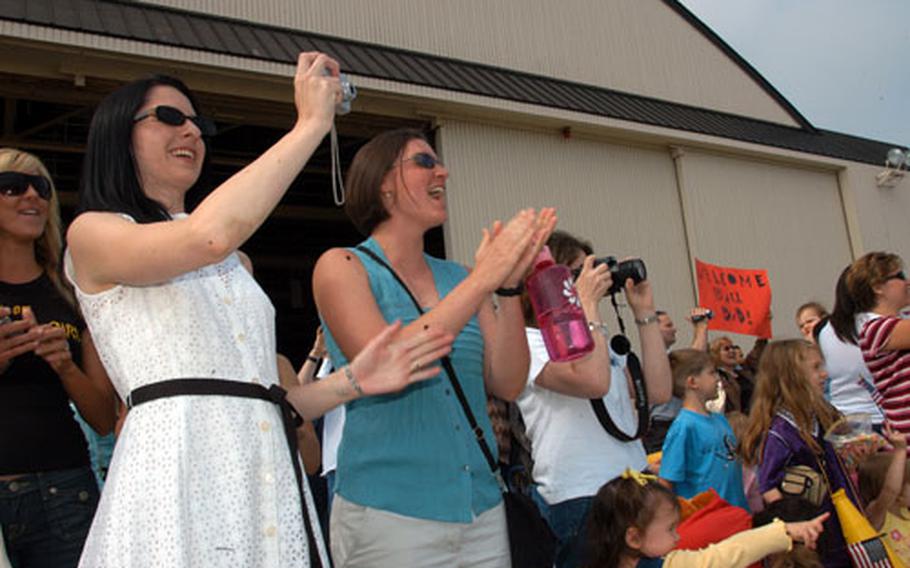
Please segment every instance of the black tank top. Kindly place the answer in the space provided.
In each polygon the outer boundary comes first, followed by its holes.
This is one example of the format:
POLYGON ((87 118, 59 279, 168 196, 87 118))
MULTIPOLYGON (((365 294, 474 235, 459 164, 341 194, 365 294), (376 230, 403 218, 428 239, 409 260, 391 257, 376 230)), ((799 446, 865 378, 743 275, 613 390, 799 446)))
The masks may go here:
MULTIPOLYGON (((19 474, 70 468, 89 465, 87 443, 70 407, 69 398, 58 375, 43 359, 30 352, 14 358, 7 369, 0 375, 0 475, 19 474)), ((74 362, 81 366, 81 337, 85 326, 75 309, 62 297, 45 274, 33 281, 23 284, 0 283, 0 305, 13 309, 13 319, 20 319, 23 306, 30 306, 39 324, 49 323, 65 328, 74 362)))

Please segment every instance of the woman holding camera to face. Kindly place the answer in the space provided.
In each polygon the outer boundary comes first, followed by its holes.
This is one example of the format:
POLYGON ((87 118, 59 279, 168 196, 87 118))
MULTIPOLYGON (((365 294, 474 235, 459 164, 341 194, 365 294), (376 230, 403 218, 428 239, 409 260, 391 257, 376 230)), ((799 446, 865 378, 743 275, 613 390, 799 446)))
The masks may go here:
POLYGON ((116 419, 113 391, 69 291, 63 283, 59 269, 62 238, 57 194, 47 169, 36 156, 6 147, 0 150, 0 355, 0 525, 9 559, 15 568, 76 566, 98 501, 98 487, 90 467, 88 445, 69 405, 71 399, 87 422, 101 435, 110 432, 116 419))
MULTIPOLYGON (((534 465, 533 478, 546 505, 543 512, 558 539, 556 566, 578 566, 581 561, 579 545, 583 539, 584 523, 593 498, 600 486, 629 468, 640 471, 648 467, 641 440, 621 441, 607 433, 594 413, 589 399, 603 398, 607 411, 621 431, 633 436, 637 425, 631 379, 622 360, 609 350, 607 328, 601 321, 598 306, 613 283, 609 267, 604 263, 595 265, 591 245, 561 230, 550 236, 548 244, 556 262, 580 270, 576 283, 579 298, 593 332, 596 347, 587 357, 567 363, 551 363, 529 305, 526 301, 527 338, 530 345, 531 361, 527 384, 518 401, 531 443, 534 465)), ((635 285, 630 278, 625 284, 626 297, 638 326, 642 352, 642 368, 650 404, 659 404, 669 400, 671 393, 671 374, 654 304, 650 283, 646 280, 635 285)))
MULTIPOLYGON (((398 130, 378 135, 358 151, 348 172, 346 212, 360 231, 370 237, 356 249, 331 249, 319 259, 314 274, 314 295, 325 324, 326 341, 332 361, 339 365, 360 352, 369 336, 396 318, 405 322, 400 337, 440 328, 457 335, 450 360, 489 447, 496 448, 486 410, 485 389, 503 399, 514 399, 522 387, 528 359, 518 295, 500 297, 496 311, 492 303, 493 290, 517 287, 556 220, 552 210, 523 210, 509 222, 486 231, 470 273, 461 265, 431 257, 423 253, 424 233, 446 221, 446 169, 420 131, 398 130), (421 310, 408 297, 412 293, 421 310)), ((434 366, 436 377, 394 396, 370 397, 347 404, 342 442, 339 449, 331 521, 333 558, 337 566, 509 566, 509 546, 500 491, 469 426, 446 374, 434 366)))
POLYGON ((184 211, 184 197, 200 177, 214 125, 197 114, 193 95, 180 80, 160 76, 133 82, 114 92, 100 104, 92 120, 83 174, 81 213, 70 226, 67 270, 111 380, 131 408, 122 430, 101 501, 82 558, 82 566, 328 566, 311 497, 293 443, 297 418, 313 419, 332 407, 364 394, 395 391, 430 374, 413 366, 415 362, 446 354, 450 339, 443 334, 425 333, 403 342, 391 343, 397 325, 378 330, 350 366, 318 382, 295 387, 285 396, 278 384, 273 306, 238 259, 237 249, 263 223, 330 128, 340 93, 337 63, 321 53, 300 54, 293 86, 298 119, 291 130, 257 159, 213 191, 190 214, 184 211))

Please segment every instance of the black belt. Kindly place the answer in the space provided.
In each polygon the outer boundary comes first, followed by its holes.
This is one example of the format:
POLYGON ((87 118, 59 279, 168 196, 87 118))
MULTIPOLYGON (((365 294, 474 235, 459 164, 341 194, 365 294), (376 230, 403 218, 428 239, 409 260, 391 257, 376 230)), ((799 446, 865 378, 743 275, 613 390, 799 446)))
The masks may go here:
POLYGON ((268 388, 258 384, 218 379, 171 379, 143 386, 133 390, 126 399, 129 408, 158 399, 186 395, 211 395, 258 399, 275 403, 279 408, 300 496, 304 524, 307 535, 311 565, 318 567, 322 566, 314 532, 307 509, 303 484, 304 480, 298 456, 298 448, 296 430, 303 422, 302 418, 287 400, 287 393, 281 386, 273 384, 268 388))

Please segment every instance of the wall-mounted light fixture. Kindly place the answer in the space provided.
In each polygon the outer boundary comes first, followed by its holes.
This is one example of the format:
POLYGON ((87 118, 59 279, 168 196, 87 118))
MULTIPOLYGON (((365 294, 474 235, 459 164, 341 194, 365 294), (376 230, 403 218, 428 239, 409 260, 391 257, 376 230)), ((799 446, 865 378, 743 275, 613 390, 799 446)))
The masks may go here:
POLYGON ((887 152, 885 163, 885 169, 876 175, 876 183, 879 188, 891 188, 895 187, 910 169, 910 150, 898 148, 892 148, 887 152))

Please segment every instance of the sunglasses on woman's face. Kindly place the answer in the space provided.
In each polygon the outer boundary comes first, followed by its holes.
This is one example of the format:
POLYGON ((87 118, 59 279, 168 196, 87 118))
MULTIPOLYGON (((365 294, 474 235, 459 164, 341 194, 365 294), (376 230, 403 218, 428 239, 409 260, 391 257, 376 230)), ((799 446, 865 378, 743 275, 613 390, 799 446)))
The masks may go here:
POLYGON ((438 165, 442 166, 444 164, 437 157, 425 152, 420 152, 404 160, 405 161, 413 161, 418 167, 429 170, 433 169, 438 165))
POLYGON ((0 174, 0 195, 12 197, 20 196, 26 193, 29 187, 33 187, 40 198, 44 200, 49 200, 51 196, 51 185, 48 179, 39 175, 33 175, 17 172, 4 172, 0 174))
POLYGON ((206 137, 210 137, 215 135, 217 131, 215 123, 211 119, 200 116, 188 116, 178 109, 167 105, 160 105, 139 113, 134 117, 133 122, 137 123, 149 117, 153 116, 160 122, 168 125, 177 127, 182 125, 188 120, 194 123, 200 131, 202 136, 206 137))
POLYGON ((905 281, 907 280, 907 277, 904 271, 900 271, 896 273, 891 275, 886 278, 886 281, 891 281, 889 280, 897 279, 905 281))

